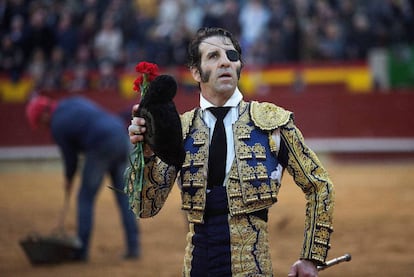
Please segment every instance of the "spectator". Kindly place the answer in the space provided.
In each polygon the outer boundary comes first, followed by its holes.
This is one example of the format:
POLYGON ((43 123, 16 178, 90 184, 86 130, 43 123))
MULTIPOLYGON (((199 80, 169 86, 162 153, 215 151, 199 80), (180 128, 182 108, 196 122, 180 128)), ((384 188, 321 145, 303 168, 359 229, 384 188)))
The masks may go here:
POLYGON ((96 15, 96 22, 101 22, 103 17, 103 15, 108 5, 109 0, 84 0, 79 2, 80 4, 80 9, 79 14, 84 18, 86 14, 93 13, 96 15))
POLYGON ((284 45, 285 45, 282 34, 282 30, 279 28, 270 28, 268 34, 268 40, 266 44, 271 45, 272 51, 268 52, 267 56, 268 62, 268 63, 273 64, 279 63, 286 62, 287 58, 284 51, 284 45))
POLYGON ((104 60, 100 62, 99 67, 99 72, 98 76, 96 89, 103 92, 108 91, 113 91, 118 92, 119 90, 119 80, 114 68, 114 66, 111 60, 104 60))
POLYGON ((265 33, 270 16, 268 8, 264 5, 262 0, 247 0, 246 4, 241 8, 239 16, 239 20, 241 27, 241 45, 246 54, 249 55, 250 49, 259 37, 265 37, 265 33))
POLYGON ((221 22, 221 17, 224 10, 224 4, 218 1, 208 1, 205 5, 205 11, 202 22, 202 26, 207 27, 221 26, 219 25, 223 22, 221 22))
POLYGON ((121 55, 123 44, 123 36, 121 30, 115 24, 114 20, 110 17, 104 17, 101 27, 97 32, 94 41, 94 54, 98 62, 106 60, 112 61, 111 62, 116 65, 119 65, 121 61, 121 55))
POLYGON ((74 26, 72 22, 72 15, 68 12, 63 12, 59 20, 58 25, 55 31, 56 45, 61 48, 63 52, 63 56, 65 60, 71 58, 76 51, 78 46, 78 32, 77 27, 74 26))
POLYGON ((50 61, 49 61, 45 70, 45 76, 42 85, 42 89, 46 91, 59 92, 64 88, 64 75, 66 67, 64 52, 60 47, 56 46, 53 50, 51 56, 50 61))
MULTIPOLYGON (((134 60, 147 60, 155 62, 162 66, 181 65, 183 53, 181 45, 186 43, 188 34, 192 34, 201 26, 219 26, 231 30, 236 37, 240 39, 245 55, 247 65, 251 65, 255 58, 259 57, 267 65, 292 61, 297 62, 325 60, 341 60, 364 59, 372 47, 391 47, 397 44, 410 45, 414 40, 414 22, 413 1, 407 0, 392 1, 386 0, 368 0, 364 1, 348 0, 341 1, 309 0, 245 0, 241 1, 231 0, 222 1, 214 0, 164 0, 160 1, 144 0, 122 1, 118 0, 52 1, 34 1, 13 0, 0 2, 0 36, 10 35, 15 48, 21 46, 24 52, 23 69, 27 67, 35 49, 41 49, 47 62, 51 59, 52 49, 57 45, 64 49, 66 57, 73 54, 79 45, 86 45, 91 49, 90 64, 97 63, 103 59, 111 59, 116 69, 129 69, 128 57, 135 55, 134 60)), ((74 62, 70 61, 66 66, 73 66, 74 62)))
POLYGON ((223 12, 220 17, 219 22, 220 22, 218 26, 228 30, 233 33, 235 37, 240 38, 241 32, 241 25, 239 21, 238 16, 240 12, 240 6, 237 0, 225 0, 223 8, 223 12))
POLYGON ((333 61, 338 60, 342 60, 344 57, 344 42, 340 28, 336 22, 329 22, 323 27, 323 31, 319 39, 317 51, 318 51, 318 58, 322 60, 329 60, 333 61))
POLYGON ((159 4, 157 22, 158 28, 165 29, 165 31, 161 32, 165 35, 167 35, 173 30, 171 30, 177 23, 179 19, 179 14, 181 10, 181 4, 182 6, 181 0, 161 0, 159 4))
MULTIPOLYGON (((197 4, 197 0, 188 0, 187 2, 186 0, 185 13, 184 11, 185 17, 185 25, 187 30, 192 33, 196 32, 203 24, 202 23, 203 18, 205 14, 204 7, 203 5, 197 4)), ((227 18, 227 19, 231 21, 231 18, 227 18)))
POLYGON ((72 77, 68 80, 67 90, 71 93, 84 93, 88 92, 91 88, 91 79, 89 75, 89 71, 87 67, 83 64, 78 64, 73 67, 72 77))
POLYGON ((96 27, 98 24, 97 15, 95 11, 90 11, 85 14, 81 20, 81 21, 78 32, 78 36, 77 41, 79 45, 86 45, 89 47, 93 47, 94 39, 98 28, 96 27))
POLYGON ((27 19, 29 14, 28 9, 29 9, 29 5, 27 5, 25 0, 8 0, 4 1, 1 1, 0 5, 1 9, 0 18, 0 33, 8 33, 11 27, 13 18, 14 17, 18 16, 27 19))
POLYGON ((104 16, 113 18, 114 22, 114 24, 120 28, 122 32, 123 36, 124 39, 125 36, 125 31, 129 25, 131 21, 131 17, 134 15, 133 8, 132 4, 128 1, 120 0, 110 0, 105 10, 104 16))
MULTIPOLYGON (((147 47, 148 43, 150 34, 155 24, 156 20, 155 15, 149 14, 145 8, 145 4, 142 9, 137 8, 129 23, 125 28, 126 37, 125 38, 125 43, 126 53, 133 55, 138 55, 133 58, 134 62, 136 59, 140 60, 144 60, 148 59, 147 47)), ((126 59, 126 62, 131 61, 128 59, 126 59)), ((135 67, 135 61, 133 65, 135 67)), ((126 66, 131 66, 127 64, 126 66)))
POLYGON ((156 63, 160 66, 169 66, 171 63, 171 51, 170 36, 165 35, 160 28, 155 28, 157 29, 152 29, 148 36, 148 40, 146 44, 146 57, 147 59, 156 63))
POLYGON ((345 44, 345 52, 347 59, 354 60, 363 60, 367 58, 369 50, 373 44, 373 38, 369 21, 365 13, 358 13, 354 15, 353 14, 351 26, 345 44))
POLYGON ((75 54, 74 59, 72 59, 68 61, 68 65, 71 67, 76 66, 80 64, 84 66, 88 71, 96 70, 97 69, 97 65, 93 56, 92 49, 86 44, 80 44, 75 54))
POLYGON ((282 53, 285 57, 286 61, 295 62, 299 61, 300 57, 300 53, 301 35, 297 19, 291 15, 287 15, 282 21, 282 46, 283 50, 282 53))
POLYGON ((21 76, 21 73, 23 69, 23 65, 24 55, 23 51, 18 45, 14 45, 10 35, 4 35, 1 40, 0 59, 0 66, 1 70, 7 72, 11 81, 15 83, 19 81, 21 76))
POLYGON ((30 20, 27 32, 27 37, 25 43, 26 57, 31 57, 33 53, 34 49, 42 51, 46 61, 56 42, 53 30, 46 22, 47 10, 41 7, 36 7, 30 16, 30 20))
POLYGON ((190 41, 192 33, 187 29, 185 23, 178 25, 174 31, 172 32, 170 41, 171 47, 171 62, 169 62, 173 65, 181 64, 185 64, 187 56, 186 46, 187 46, 190 41))
POLYGON ((10 32, 8 33, 13 43, 14 47, 17 47, 23 50, 25 46, 26 34, 27 36, 24 24, 24 18, 20 15, 16 15, 12 17, 11 24, 10 32))
POLYGON ((412 1, 405 0, 397 1, 383 1, 372 1, 368 8, 372 18, 372 21, 376 23, 372 26, 376 45, 381 46, 388 46, 392 44, 400 44, 409 41, 412 36, 412 29, 407 29, 413 26, 414 20, 412 6, 413 6, 412 1))
POLYGON ((34 88, 37 89, 41 89, 43 86, 44 79, 47 66, 47 60, 46 56, 43 51, 39 48, 35 48, 32 55, 31 59, 30 59, 27 67, 27 71, 29 75, 32 79, 34 84, 34 88))

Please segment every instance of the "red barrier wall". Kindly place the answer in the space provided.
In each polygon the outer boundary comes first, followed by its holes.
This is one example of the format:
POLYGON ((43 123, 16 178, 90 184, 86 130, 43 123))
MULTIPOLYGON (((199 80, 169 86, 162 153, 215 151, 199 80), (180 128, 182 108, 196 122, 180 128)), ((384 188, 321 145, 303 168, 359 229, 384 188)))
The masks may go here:
MULTIPOLYGON (((272 89, 254 96, 254 100, 273 102, 295 113, 296 124, 301 130, 306 138, 348 137, 354 138, 363 137, 414 137, 414 91, 407 92, 390 92, 386 93, 374 92, 366 94, 353 94, 346 91, 344 87, 338 86, 312 86, 299 93, 293 91, 288 87, 284 88, 280 87, 272 89)), ((44 145, 53 143, 48 134, 40 131, 33 132, 29 127, 25 118, 24 103, 0 103, 0 146, 44 145)), ((120 97, 116 92, 110 93, 91 92, 84 95, 94 100, 109 110, 117 113, 123 111, 128 115, 131 105, 136 101, 120 97)), ((179 111, 183 112, 198 104, 198 96, 197 92, 180 89, 175 99, 179 111)), ((55 94, 56 97, 64 97, 64 95, 55 94)))

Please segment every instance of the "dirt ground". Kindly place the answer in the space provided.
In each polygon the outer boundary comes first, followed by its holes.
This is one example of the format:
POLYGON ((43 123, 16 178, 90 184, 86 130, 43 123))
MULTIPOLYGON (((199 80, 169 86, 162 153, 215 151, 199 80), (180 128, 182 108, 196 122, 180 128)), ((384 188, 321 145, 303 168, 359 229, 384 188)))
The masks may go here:
MULTIPOLYGON (((179 206, 179 192, 175 187, 162 211, 155 218, 140 220, 142 256, 138 261, 124 261, 120 258, 123 251, 123 234, 112 191, 106 187, 107 181, 102 188, 97 200, 94 231, 89 264, 63 264, 51 266, 32 266, 17 242, 31 232, 47 234, 56 226, 63 201, 61 170, 60 161, 0 162, 0 276, 56 277, 77 276, 180 276, 185 243, 186 224, 179 206)), ((412 240, 414 228, 414 160, 391 160, 383 161, 339 160, 328 157, 322 157, 323 162, 327 168, 336 187, 336 204, 334 222, 335 231, 331 240, 332 248, 329 253, 329 259, 348 253, 352 254, 352 261, 340 264, 321 272, 319 276, 414 276, 414 244, 412 240)), ((289 175, 285 175, 278 203, 270 210, 270 225, 272 257, 275 276, 287 276, 291 264, 297 259, 302 243, 304 204, 303 196, 289 175)), ((71 207, 66 224, 67 231, 74 233, 75 228, 75 197, 72 197, 71 207)))

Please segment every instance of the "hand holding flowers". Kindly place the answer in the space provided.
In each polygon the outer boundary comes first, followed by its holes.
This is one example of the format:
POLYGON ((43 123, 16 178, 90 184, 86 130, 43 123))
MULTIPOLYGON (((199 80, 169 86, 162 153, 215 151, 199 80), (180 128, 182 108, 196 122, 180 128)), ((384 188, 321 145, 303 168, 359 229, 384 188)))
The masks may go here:
MULTIPOLYGON (((140 212, 140 194, 142 190, 144 169, 145 163, 144 142, 140 141, 135 146, 130 156, 130 164, 126 170, 125 177, 126 185, 125 183, 124 192, 128 195, 130 208, 134 211, 137 216, 140 212)), ((141 102, 143 99, 148 89, 149 84, 159 75, 159 70, 156 64, 145 62, 141 62, 136 65, 135 71, 140 74, 135 80, 133 84, 133 90, 139 92, 141 96, 141 102)), ((132 117, 136 116, 135 112, 132 117)))

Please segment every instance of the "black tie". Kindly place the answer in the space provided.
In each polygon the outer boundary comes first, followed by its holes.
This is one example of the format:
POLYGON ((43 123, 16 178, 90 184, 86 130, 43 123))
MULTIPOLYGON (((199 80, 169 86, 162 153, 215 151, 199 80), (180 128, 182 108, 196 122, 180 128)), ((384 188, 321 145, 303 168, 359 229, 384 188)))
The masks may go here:
POLYGON ((223 120, 230 108, 231 107, 214 107, 209 109, 216 118, 216 121, 214 129, 210 146, 209 154, 208 167, 208 188, 212 188, 214 186, 222 186, 225 176, 226 163, 227 155, 227 147, 225 130, 223 120))

